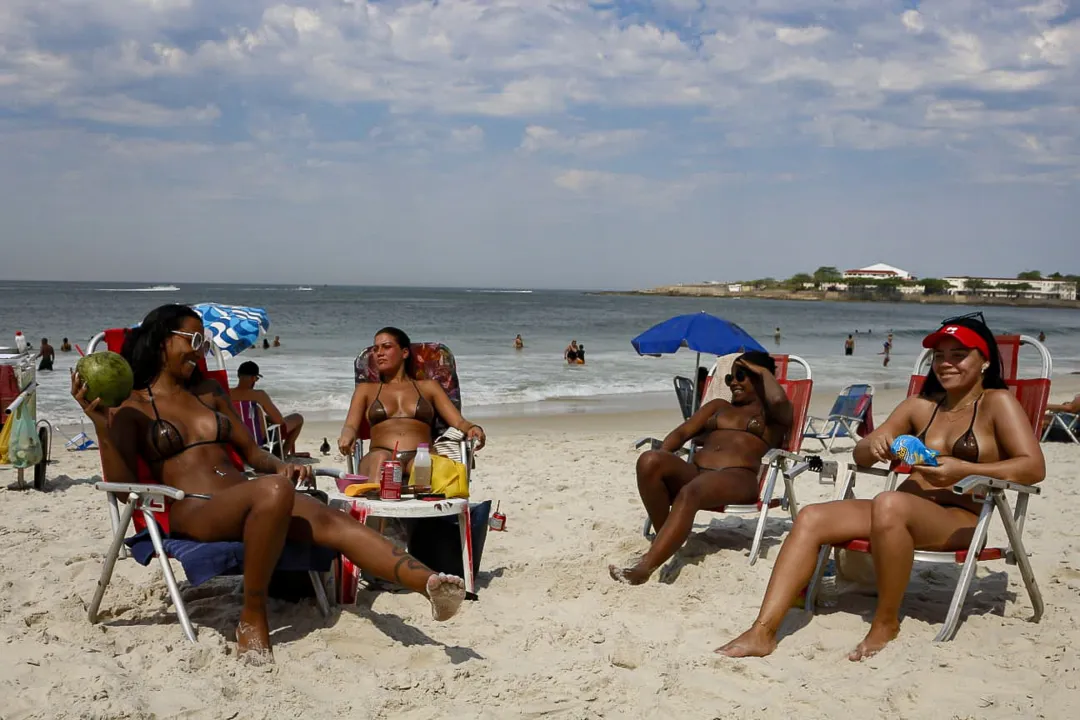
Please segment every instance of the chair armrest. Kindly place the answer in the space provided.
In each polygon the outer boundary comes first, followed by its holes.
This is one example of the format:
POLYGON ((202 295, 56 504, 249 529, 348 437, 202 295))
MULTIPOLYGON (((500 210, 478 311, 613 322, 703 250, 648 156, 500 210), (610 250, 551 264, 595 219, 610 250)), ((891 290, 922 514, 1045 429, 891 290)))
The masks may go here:
POLYGON ((787 478, 792 479, 808 470, 818 472, 821 477, 835 478, 838 474, 839 462, 832 460, 826 460, 816 455, 795 453, 780 449, 771 449, 762 457, 762 465, 772 465, 780 459, 790 460, 794 463, 791 467, 782 471, 787 478), (818 462, 822 463, 820 470, 815 467, 818 462))
POLYGON ((95 489, 111 493, 134 494, 140 496, 155 496, 178 501, 186 497, 185 492, 174 487, 156 484, 99 482, 94 484, 95 489))
POLYGON ((636 441, 633 446, 634 449, 639 449, 648 444, 650 450, 658 450, 662 445, 662 441, 658 439, 650 437, 642 438, 636 441))
POLYGON ((344 470, 329 468, 317 468, 313 471, 315 476, 329 477, 337 479, 341 477, 345 474, 344 470))
POLYGON ((888 478, 892 471, 887 468, 880 468, 875 466, 863 467, 864 466, 851 465, 852 469, 855 473, 871 475, 879 477, 888 478))
POLYGON ((966 477, 952 486, 952 491, 959 495, 975 493, 980 490, 1011 490, 1021 493, 1032 495, 1041 494, 1041 490, 1038 486, 1026 485, 980 475, 972 475, 966 477))

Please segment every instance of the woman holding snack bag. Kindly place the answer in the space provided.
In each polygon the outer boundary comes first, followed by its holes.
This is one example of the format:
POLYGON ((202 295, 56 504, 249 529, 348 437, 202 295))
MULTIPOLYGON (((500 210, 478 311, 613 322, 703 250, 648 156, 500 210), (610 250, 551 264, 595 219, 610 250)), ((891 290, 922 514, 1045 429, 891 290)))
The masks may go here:
POLYGON ((777 559, 758 617, 748 630, 716 652, 735 657, 768 655, 777 647, 776 632, 790 606, 812 577, 820 546, 870 538, 878 592, 878 604, 868 634, 848 656, 854 661, 875 655, 899 634, 899 608, 909 579, 915 550, 953 551, 967 549, 978 519, 978 509, 972 499, 953 493, 952 485, 970 475, 977 474, 1029 485, 1045 479, 1045 461, 1024 410, 1003 379, 1001 360, 994 336, 979 313, 949 320, 923 340, 923 347, 933 349, 932 365, 920 394, 902 401, 882 425, 859 442, 853 452, 855 464, 864 467, 903 460, 913 466, 910 476, 894 491, 881 492, 872 499, 849 499, 807 506, 799 513, 777 559))

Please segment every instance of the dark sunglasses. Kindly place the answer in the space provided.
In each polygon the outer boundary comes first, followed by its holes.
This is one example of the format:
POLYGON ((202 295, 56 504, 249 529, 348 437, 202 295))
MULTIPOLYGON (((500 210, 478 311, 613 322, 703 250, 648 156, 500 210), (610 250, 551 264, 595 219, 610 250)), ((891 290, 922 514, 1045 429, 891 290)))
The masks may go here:
POLYGON ((962 320, 977 320, 984 325, 987 325, 984 315, 981 311, 975 311, 975 312, 948 318, 942 321, 942 326, 952 324, 962 320))
POLYGON ((726 385, 731 385, 733 381, 743 382, 747 376, 747 372, 741 367, 735 368, 733 373, 726 374, 724 377, 724 381, 726 385))

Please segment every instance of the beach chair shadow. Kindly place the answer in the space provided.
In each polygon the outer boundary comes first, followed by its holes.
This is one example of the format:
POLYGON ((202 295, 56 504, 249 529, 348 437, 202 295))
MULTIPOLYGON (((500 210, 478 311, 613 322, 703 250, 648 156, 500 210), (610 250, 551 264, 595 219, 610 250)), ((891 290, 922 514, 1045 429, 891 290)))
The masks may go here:
POLYGON ((372 605, 378 594, 373 592, 360 592, 355 604, 338 606, 339 614, 346 613, 353 614, 367 621, 390 639, 406 647, 429 646, 441 648, 452 664, 460 664, 472 660, 481 660, 486 659, 470 647, 452 646, 432 638, 419 628, 406 622, 399 616, 393 613, 381 613, 373 609, 372 605))

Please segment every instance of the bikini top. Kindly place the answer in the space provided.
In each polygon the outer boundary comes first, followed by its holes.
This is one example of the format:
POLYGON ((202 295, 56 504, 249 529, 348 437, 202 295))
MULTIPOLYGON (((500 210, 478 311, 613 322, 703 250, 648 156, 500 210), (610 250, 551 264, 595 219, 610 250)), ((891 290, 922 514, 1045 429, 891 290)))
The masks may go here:
MULTIPOLYGON (((979 447, 974 431, 974 427, 981 395, 975 402, 971 421, 967 430, 952 445, 951 456, 963 461, 977 463, 979 458, 979 447)), ((925 443, 925 437, 934 420, 943 400, 936 403, 932 416, 923 431, 917 436, 919 440, 925 443)))
POLYGON ((163 419, 160 415, 151 389, 147 386, 147 391, 156 418, 150 425, 147 438, 148 444, 158 456, 158 461, 163 462, 184 452, 196 446, 228 443, 232 428, 230 419, 226 416, 212 408, 196 396, 196 398, 214 414, 216 423, 216 430, 214 439, 196 441, 185 445, 182 435, 176 426, 168 420, 163 419))
POLYGON ((400 415, 390 416, 379 398, 384 383, 380 383, 376 396, 369 407, 367 415, 369 424, 372 427, 391 418, 399 418, 414 419, 433 427, 436 417, 435 408, 421 393, 415 381, 411 381, 418 394, 418 398, 413 415, 400 415))
POLYGON ((767 429, 767 425, 763 416, 757 415, 752 416, 746 423, 745 428, 733 427, 719 427, 716 420, 722 411, 718 411, 712 417, 708 423, 713 430, 731 430, 739 432, 746 432, 766 442, 765 435, 767 429))

